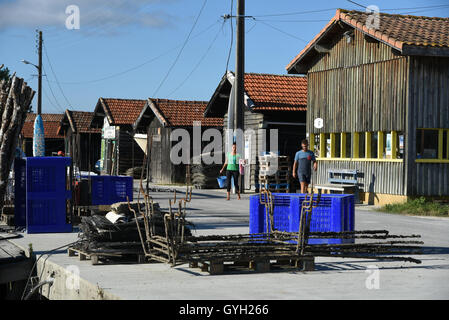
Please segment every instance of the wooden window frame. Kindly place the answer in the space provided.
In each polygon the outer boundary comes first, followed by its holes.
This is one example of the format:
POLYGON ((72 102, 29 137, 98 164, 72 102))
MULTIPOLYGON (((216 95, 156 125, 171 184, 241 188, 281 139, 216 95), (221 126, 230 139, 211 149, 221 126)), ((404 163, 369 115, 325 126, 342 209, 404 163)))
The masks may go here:
POLYGON ((449 129, 444 128, 417 128, 416 131, 419 130, 438 130, 438 143, 437 158, 435 159, 417 159, 415 153, 415 162, 418 163, 449 163, 449 129), (444 144, 443 146, 444 139, 444 137, 443 139, 445 132, 447 137, 446 146, 446 158, 443 158, 443 152, 444 144))
MULTIPOLYGON (((327 147, 326 133, 320 133, 320 153, 316 160, 323 161, 335 161, 368 162, 403 162, 403 159, 397 159, 397 131, 391 131, 392 137, 392 158, 390 159, 383 158, 383 151, 378 153, 378 157, 374 158, 369 157, 360 158, 359 148, 360 136, 361 132, 351 132, 353 133, 340 132, 340 157, 335 157, 336 152, 335 145, 337 133, 329 133, 331 142, 331 157, 327 158, 326 155, 327 151, 326 147, 327 147), (346 142, 349 133, 349 138, 350 140, 352 137, 351 150, 346 150, 346 142)), ((371 155, 371 146, 372 132, 365 132, 365 155, 371 155)), ((381 147, 384 148, 383 138, 386 132, 382 131, 378 131, 378 137, 382 137, 381 147)), ((310 137, 315 137, 311 133, 310 137)), ((377 147, 379 151, 379 144, 377 147)))

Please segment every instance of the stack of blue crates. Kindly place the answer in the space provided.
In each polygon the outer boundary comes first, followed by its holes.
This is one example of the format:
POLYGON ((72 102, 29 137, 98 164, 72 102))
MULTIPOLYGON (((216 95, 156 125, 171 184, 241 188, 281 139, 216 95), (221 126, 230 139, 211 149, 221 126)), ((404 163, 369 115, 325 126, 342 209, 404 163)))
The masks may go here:
POLYGON ((133 201, 133 178, 129 176, 117 176, 99 175, 97 176, 90 176, 91 182, 91 205, 108 205, 119 202, 126 202, 129 196, 129 201, 133 201))
MULTIPOLYGON (((354 196, 346 194, 322 194, 318 207, 312 209, 312 218, 310 228, 310 232, 331 232, 354 231, 354 215, 355 211, 354 204, 354 196)), ((273 212, 274 226, 275 230, 290 232, 298 232, 302 203, 305 198, 305 194, 295 194, 273 193, 274 213, 273 212)), ((266 232, 266 217, 265 206, 259 202, 259 195, 250 196, 250 218, 249 233, 262 233, 266 232)), ((354 239, 318 238, 313 239, 309 239, 309 244, 329 244, 354 243, 354 239)))
POLYGON ((68 180, 68 168, 71 164, 71 158, 63 157, 31 157, 15 160, 15 223, 17 227, 26 227, 28 233, 72 232, 72 225, 67 222, 67 203, 72 194, 70 183, 68 180))

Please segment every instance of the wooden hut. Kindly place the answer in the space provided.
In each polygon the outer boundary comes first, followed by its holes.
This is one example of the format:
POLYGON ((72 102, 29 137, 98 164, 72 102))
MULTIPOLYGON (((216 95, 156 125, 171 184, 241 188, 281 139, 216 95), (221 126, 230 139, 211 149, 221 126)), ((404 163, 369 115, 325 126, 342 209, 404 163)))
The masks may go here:
POLYGON ((362 201, 378 204, 390 202, 404 201, 407 197, 428 196, 444 197, 449 195, 449 18, 437 18, 384 14, 368 13, 338 9, 335 15, 321 31, 286 67, 288 73, 308 75, 308 94, 307 131, 318 155, 318 171, 316 183, 326 184, 330 170, 357 169, 362 201), (323 119, 323 125, 320 129, 314 126, 314 121, 319 118, 323 119))
MULTIPOLYGON (((245 103, 244 120, 244 128, 254 130, 254 135, 245 135, 245 157, 250 165, 245 170, 244 183, 245 189, 258 190, 259 183, 258 178, 258 157, 265 152, 274 151, 282 155, 288 155, 292 161, 295 154, 300 148, 300 141, 306 137, 307 83, 307 78, 302 76, 280 75, 252 73, 246 73, 244 78, 245 86, 244 99, 245 103), (277 150, 270 150, 270 129, 278 130, 277 150)), ((231 72, 227 72, 222 78, 209 102, 205 112, 205 117, 223 117, 223 126, 227 129, 227 118, 229 99, 235 75, 231 72)))
POLYGON ((101 135, 101 129, 97 128, 91 128, 90 126, 94 113, 92 112, 72 111, 67 109, 65 112, 60 124, 58 131, 59 135, 64 136, 65 142, 65 155, 72 158, 72 164, 81 171, 93 171, 95 166, 96 161, 100 159, 101 135))
MULTIPOLYGON (((63 116, 63 114, 41 114, 44 126, 45 146, 45 156, 51 156, 56 155, 58 151, 64 151, 64 138, 58 134, 58 129, 63 116)), ((33 144, 34 126, 34 122, 36 117, 36 113, 28 113, 21 132, 19 139, 19 144, 27 157, 33 157, 33 144)))
POLYGON ((100 159, 103 174, 118 175, 126 174, 127 170, 133 168, 142 166, 144 154, 142 150, 133 138, 132 126, 135 122, 144 107, 147 100, 106 98, 99 98, 95 108, 90 126, 93 128, 101 128, 102 135, 100 159))
MULTIPOLYGON (((194 122, 200 122, 201 130, 201 135, 208 129, 214 128, 218 130, 221 136, 223 124, 223 118, 217 117, 204 118, 204 112, 207 105, 207 101, 190 101, 148 98, 140 115, 133 126, 136 134, 145 134, 147 138, 147 150, 149 150, 150 163, 148 174, 151 182, 172 184, 173 183, 186 183, 186 163, 180 164, 174 164, 170 158, 170 154, 172 147, 178 143, 178 141, 172 141, 171 136, 174 129, 182 129, 186 130, 192 140, 193 138, 193 126, 200 124, 194 122)), ((189 163, 193 163, 192 158, 194 156, 193 149, 193 141, 190 139, 189 158, 189 163)), ((204 146, 207 142, 201 142, 201 152, 204 146)))

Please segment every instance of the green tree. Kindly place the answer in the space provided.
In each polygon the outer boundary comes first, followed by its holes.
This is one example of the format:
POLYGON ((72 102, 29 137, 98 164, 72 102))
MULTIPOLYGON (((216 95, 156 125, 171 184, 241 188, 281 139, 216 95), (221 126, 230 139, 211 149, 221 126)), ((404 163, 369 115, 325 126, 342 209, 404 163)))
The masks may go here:
POLYGON ((10 70, 8 68, 4 68, 3 70, 3 64, 1 69, 0 67, 0 81, 3 80, 9 80, 10 78, 10 70))

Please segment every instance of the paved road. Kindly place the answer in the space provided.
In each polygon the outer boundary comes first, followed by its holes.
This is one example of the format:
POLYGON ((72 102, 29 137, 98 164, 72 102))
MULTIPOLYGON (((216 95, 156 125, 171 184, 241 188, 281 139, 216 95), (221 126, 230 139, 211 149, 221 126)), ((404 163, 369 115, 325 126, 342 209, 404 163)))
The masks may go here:
MULTIPOLYGON (((449 299, 449 219, 437 218, 425 218, 386 214, 359 208, 356 211, 356 229, 388 229, 391 233, 408 234, 421 234, 425 245, 425 255, 418 257, 424 262, 419 265, 403 262, 384 262, 356 259, 318 258, 316 262, 316 271, 310 272, 293 271, 287 272, 225 274, 216 276, 212 276, 197 269, 189 269, 186 264, 173 268, 164 264, 138 264, 93 266, 87 261, 80 261, 75 258, 69 258, 62 250, 48 258, 50 262, 64 266, 75 265, 79 268, 81 278, 102 288, 109 293, 123 299, 449 299), (379 288, 368 289, 366 283, 376 272, 373 267, 379 268, 379 288)), ((225 192, 215 191, 194 190, 192 201, 189 205, 188 218, 196 224, 196 234, 248 233, 249 195, 244 195, 242 200, 225 201, 225 192)), ((32 241, 34 250, 47 250, 76 239, 76 233, 68 234, 28 235, 16 241, 25 246, 32 241)), ((171 194, 167 192, 153 192, 152 197, 166 208, 171 194)), ((376 283, 368 281, 368 285, 376 283)))

